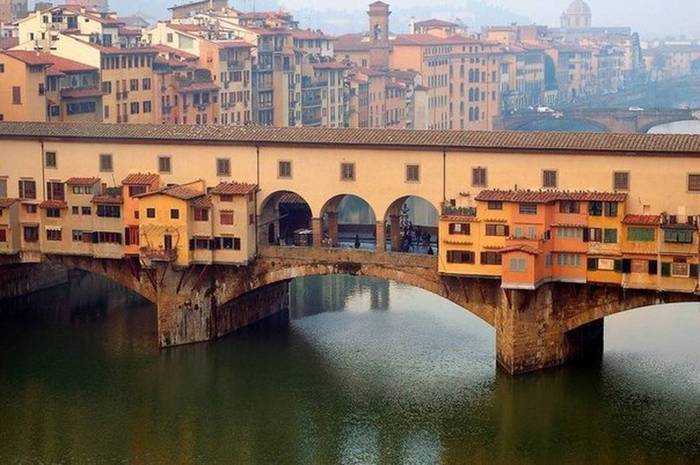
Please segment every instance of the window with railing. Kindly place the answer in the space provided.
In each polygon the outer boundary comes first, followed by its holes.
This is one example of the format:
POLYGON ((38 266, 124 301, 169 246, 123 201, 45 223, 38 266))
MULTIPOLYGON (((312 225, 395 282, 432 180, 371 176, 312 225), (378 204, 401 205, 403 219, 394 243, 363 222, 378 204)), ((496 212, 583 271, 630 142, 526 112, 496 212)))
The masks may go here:
POLYGON ((694 232, 692 230, 674 229, 666 229, 664 232, 664 242, 668 243, 683 244, 692 244, 694 232))

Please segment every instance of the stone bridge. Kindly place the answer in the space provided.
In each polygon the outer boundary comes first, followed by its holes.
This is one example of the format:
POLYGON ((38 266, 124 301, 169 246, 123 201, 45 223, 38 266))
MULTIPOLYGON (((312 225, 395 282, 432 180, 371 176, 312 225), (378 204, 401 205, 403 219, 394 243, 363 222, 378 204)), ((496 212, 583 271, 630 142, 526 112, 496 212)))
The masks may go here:
POLYGON ((307 276, 339 274, 373 277, 417 287, 447 299, 475 315, 496 329, 498 364, 513 375, 560 365, 584 355, 602 353, 604 317, 627 310, 662 303, 697 301, 698 295, 626 289, 590 284, 547 283, 534 291, 501 289, 500 280, 439 275, 437 271, 437 258, 433 256, 319 247, 263 247, 256 261, 244 267, 213 265, 194 265, 180 270, 164 264, 154 268, 143 268, 137 258, 117 260, 47 254, 43 264, 6 264, 0 268, 6 292, 9 285, 24 290, 22 283, 37 273, 32 270, 47 263, 69 269, 79 269, 105 276, 156 304, 158 315, 158 336, 161 347, 165 347, 212 340, 287 308, 287 284, 292 279, 307 276))
POLYGON ((700 111, 694 110, 655 110, 633 111, 625 109, 574 109, 559 112, 549 113, 527 112, 514 115, 505 116, 496 120, 494 124, 496 130, 510 130, 514 131, 531 129, 540 122, 576 122, 585 124, 602 132, 619 133, 646 133, 654 127, 664 124, 682 121, 700 120, 700 111))

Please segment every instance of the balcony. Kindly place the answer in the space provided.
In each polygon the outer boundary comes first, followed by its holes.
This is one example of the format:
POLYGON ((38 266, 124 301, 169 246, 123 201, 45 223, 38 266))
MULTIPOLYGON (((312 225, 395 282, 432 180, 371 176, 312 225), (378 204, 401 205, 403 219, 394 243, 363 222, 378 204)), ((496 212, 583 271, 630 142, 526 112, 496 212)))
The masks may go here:
POLYGON ((168 263, 173 262, 177 260, 177 248, 168 249, 160 248, 140 247, 140 253, 143 258, 151 262, 161 262, 168 263))
POLYGON ((477 216, 477 211, 476 207, 458 207, 447 204, 443 204, 442 209, 442 215, 449 216, 467 217, 474 218, 477 216))

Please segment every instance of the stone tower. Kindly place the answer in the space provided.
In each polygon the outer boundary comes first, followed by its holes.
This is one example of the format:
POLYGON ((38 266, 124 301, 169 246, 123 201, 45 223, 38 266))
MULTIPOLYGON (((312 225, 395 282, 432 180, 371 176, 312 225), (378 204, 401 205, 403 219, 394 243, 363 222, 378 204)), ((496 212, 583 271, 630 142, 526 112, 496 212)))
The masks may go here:
POLYGON ((389 56, 391 47, 389 40, 389 15, 390 17, 389 5, 381 1, 377 1, 369 5, 368 15, 369 19, 370 51, 370 66, 374 68, 387 68, 389 65, 389 56))

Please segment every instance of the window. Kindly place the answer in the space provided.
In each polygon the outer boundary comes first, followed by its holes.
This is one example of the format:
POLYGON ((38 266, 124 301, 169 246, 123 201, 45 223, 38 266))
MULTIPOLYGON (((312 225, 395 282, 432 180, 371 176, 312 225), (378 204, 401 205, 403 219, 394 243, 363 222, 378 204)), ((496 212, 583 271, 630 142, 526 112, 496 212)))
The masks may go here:
POLYGON ((341 163, 341 173, 340 177, 342 181, 355 181, 355 163, 341 163))
POLYGON ((0 229, 0 242, 7 242, 7 233, 6 229, 0 229))
POLYGON ((630 186, 629 179, 629 172, 613 172, 613 187, 615 191, 628 191, 630 186))
POLYGON ((553 170, 543 170, 543 179, 542 184, 543 188, 556 188, 558 183, 557 176, 557 171, 553 170))
POLYGON ((580 213, 580 206, 579 202, 573 201, 560 201, 560 213, 571 214, 576 214, 580 213))
POLYGON ((72 230, 72 241, 75 242, 82 242, 84 241, 83 236, 83 231, 81 230, 72 230))
POLYGON ((482 167, 477 167, 472 169, 472 187, 487 187, 487 169, 482 167))
POLYGON ((500 224, 486 224, 486 236, 492 236, 505 237, 509 235, 509 226, 500 224))
POLYGON ((130 82, 130 91, 138 91, 139 86, 139 82, 138 79, 131 79, 130 82))
POLYGON ((143 109, 143 113, 151 113, 152 109, 152 105, 151 101, 143 101, 143 105, 142 103, 143 109))
POLYGON ((225 210, 220 212, 220 224, 225 225, 233 225, 234 223, 234 212, 230 210, 225 210))
POLYGON ((112 155, 110 154, 100 154, 99 159, 100 172, 109 172, 113 171, 113 164, 112 155))
POLYGON ((419 165, 406 165, 406 181, 409 182, 419 182, 420 180, 420 169, 419 165))
POLYGON ((142 89, 145 90, 150 90, 151 88, 151 79, 149 78, 143 78, 142 85, 142 89))
POLYGON ((447 262, 455 264, 475 264, 475 256, 474 252, 468 251, 447 251, 447 262))
POLYGON ((240 238, 237 238, 226 237, 222 238, 222 247, 223 249, 232 250, 240 250, 241 248, 241 242, 240 238))
POLYGON ((481 252, 481 265, 502 265, 502 255, 497 252, 481 252))
POLYGON ((57 157, 56 152, 45 152, 45 167, 48 168, 56 168, 57 166, 57 157))
POLYGON ((59 229, 47 229, 46 232, 46 239, 49 241, 61 241, 62 239, 62 231, 59 229))
POLYGON ((50 181, 47 182, 46 193, 48 200, 61 200, 61 201, 65 200, 65 191, 63 182, 50 181))
POLYGON ((0 179, 0 198, 6 198, 7 196, 7 179, 1 178, 0 179))
POLYGON ((292 162, 290 161, 279 161, 278 164, 278 177, 281 178, 291 178, 292 176, 292 162))
POLYGON ((688 191, 695 192, 700 192, 700 174, 689 174, 688 177, 688 191))
POLYGON ((46 211, 46 217, 49 218, 60 218, 61 216, 61 210, 58 208, 47 208, 46 211))
POLYGON ((19 197, 22 199, 36 199, 36 182, 32 180, 19 180, 19 197))
POLYGON ((606 217, 617 217, 618 213, 618 204, 615 202, 605 202, 604 205, 604 212, 606 217))
POLYGON ((171 209, 170 212, 170 219, 179 219, 179 209, 171 209))
POLYGON ((232 202, 233 200, 233 195, 227 194, 224 194, 220 195, 220 201, 223 202, 232 202))
POLYGON ((94 192, 92 186, 81 186, 79 185, 75 186, 76 185, 72 186, 72 190, 73 194, 80 195, 90 195, 94 192))
POLYGON ((96 213, 98 217, 120 218, 120 213, 121 209, 120 206, 114 205, 98 205, 97 208, 96 213))
POLYGON ((105 243, 122 244, 122 233, 106 232, 98 232, 97 237, 98 235, 98 243, 105 243))
POLYGON ((594 202, 589 202, 589 215, 592 216, 602 216, 603 208, 603 202, 602 202, 592 201, 594 202))
POLYGON ((209 210, 206 208, 195 208, 194 211, 194 220, 197 221, 209 221, 209 210))
POLYGON ((26 213, 34 214, 37 213, 38 209, 37 205, 35 204, 26 204, 24 205, 26 213))
POLYGON ((568 267, 572 267, 579 268, 581 263, 581 256, 576 254, 557 254, 557 262, 559 266, 568 267))
POLYGON ((513 272, 522 273, 526 271, 527 267, 527 262, 525 259, 519 258, 511 258, 510 261, 510 271, 513 272))
POLYGON ((39 230, 38 226, 25 226, 24 229, 24 234, 23 234, 25 243, 26 242, 38 242, 39 238, 39 230))
POLYGON ((588 231, 588 241, 593 242, 603 242, 603 230, 600 228, 590 228, 588 231))
POLYGON ((627 232, 628 240, 636 242, 651 242, 655 241, 655 231, 653 228, 633 227, 628 227, 627 232))
POLYGON ((146 217, 152 219, 156 217, 156 209, 154 208, 147 208, 146 211, 146 217))
POLYGON ((91 113, 96 113, 96 102, 78 102, 76 103, 68 103, 66 107, 66 111, 68 115, 91 113))
POLYGON ((171 157, 169 156, 159 156, 158 159, 158 169, 160 173, 171 173, 171 157))
POLYGON ((693 230, 671 229, 665 229, 664 232, 664 240, 666 243, 693 244, 693 230))
POLYGON ((470 223, 449 223, 449 234, 458 235, 470 235, 470 223))
POLYGON ((81 207, 81 214, 87 216, 91 215, 91 207, 90 207, 85 206, 81 207))
POLYGON ((578 239, 582 238, 583 230, 579 228, 571 228, 561 227, 557 229, 557 234, 558 238, 563 239, 578 239))
POLYGON ((140 108, 139 102, 132 102, 130 105, 130 111, 133 116, 133 114, 137 114, 140 112, 140 108))
POLYGON ((604 243, 612 244, 613 243, 618 243, 617 239, 618 233, 617 229, 604 229, 603 240, 604 243))
POLYGON ((690 273, 690 268, 689 264, 685 262, 685 259, 676 259, 671 265, 671 277, 678 277, 685 278, 689 277, 690 273))
POLYGON ((216 168, 217 176, 230 176, 231 174, 230 159, 226 158, 218 158, 216 161, 216 168))
POLYGON ((519 210, 520 214, 527 215, 536 215, 538 209, 537 204, 531 203, 520 203, 519 206, 519 210))
POLYGON ((18 86, 13 86, 12 89, 12 103, 15 105, 21 105, 21 88, 18 86))
POLYGON ((503 202, 499 201, 489 201, 488 204, 488 210, 502 210, 503 208, 503 202))
POLYGON ((80 213, 80 208, 77 206, 73 206, 72 209, 72 215, 79 215, 80 213))

